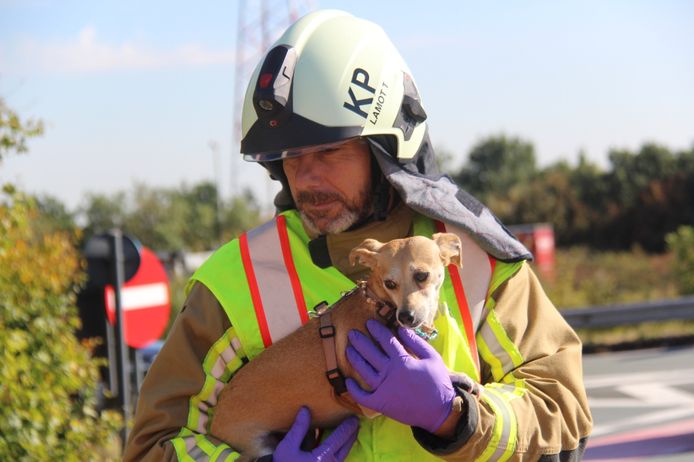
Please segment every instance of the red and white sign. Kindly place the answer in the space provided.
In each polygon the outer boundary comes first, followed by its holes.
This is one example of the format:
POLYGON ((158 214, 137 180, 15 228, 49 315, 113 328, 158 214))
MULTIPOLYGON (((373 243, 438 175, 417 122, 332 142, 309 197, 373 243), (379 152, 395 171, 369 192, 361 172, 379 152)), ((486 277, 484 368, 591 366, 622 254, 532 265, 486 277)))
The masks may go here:
MULTIPOLYGON (((124 313, 124 335, 126 344, 134 348, 140 348, 160 338, 168 324, 170 313, 170 298, 168 278, 162 264, 153 252, 145 247, 141 247, 141 260, 139 268, 135 274, 123 287, 121 293, 121 305, 124 313)), ((112 285, 107 285, 105 289, 105 302, 108 320, 112 325, 115 321, 115 293, 112 285)))

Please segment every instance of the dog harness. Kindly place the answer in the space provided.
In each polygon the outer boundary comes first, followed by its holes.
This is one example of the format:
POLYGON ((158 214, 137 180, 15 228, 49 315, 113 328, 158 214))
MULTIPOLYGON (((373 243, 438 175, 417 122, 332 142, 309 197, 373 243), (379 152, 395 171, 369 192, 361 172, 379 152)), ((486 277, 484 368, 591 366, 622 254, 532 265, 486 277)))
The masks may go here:
MULTIPOLYGON (((346 392, 345 378, 337 363, 337 355, 335 343, 335 338, 336 330, 331 319, 331 311, 342 302, 360 291, 366 299, 368 303, 375 305, 375 313, 384 323, 387 327, 392 329, 395 325, 396 307, 389 301, 380 300, 371 290, 366 283, 366 281, 360 281, 357 286, 345 294, 335 303, 330 307, 327 302, 323 301, 314 307, 313 311, 314 315, 319 317, 320 322, 319 331, 319 335, 322 340, 322 344, 326 363, 326 376, 336 395, 336 399, 342 397, 346 392)), ((350 409, 357 403, 351 402, 350 409)))

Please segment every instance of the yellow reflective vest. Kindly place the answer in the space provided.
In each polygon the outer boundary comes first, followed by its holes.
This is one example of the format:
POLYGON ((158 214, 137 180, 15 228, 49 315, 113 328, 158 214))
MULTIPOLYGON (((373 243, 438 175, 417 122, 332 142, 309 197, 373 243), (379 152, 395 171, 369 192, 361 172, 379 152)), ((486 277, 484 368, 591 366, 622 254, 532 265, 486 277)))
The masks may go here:
MULTIPOLYGON (((247 356, 251 360, 274 342, 293 331, 308 319, 307 312, 324 299, 331 305, 356 284, 333 267, 322 269, 313 263, 308 247, 309 238, 303 228, 298 213, 292 210, 283 213, 260 227, 250 231, 219 249, 192 277, 189 287, 197 280, 208 287, 223 307, 247 356), (246 275, 230 279, 228 275, 246 275)), ((462 230, 416 215, 414 222, 414 234, 432 237, 433 232, 444 231, 457 233, 463 242, 463 268, 449 267, 441 294, 441 303, 448 307, 434 321, 439 334, 431 343, 451 370, 465 373, 480 382, 479 357, 475 335, 486 310, 486 305, 491 288, 497 287, 523 263, 500 263, 482 251, 462 230)), ((348 461, 415 461, 440 460, 422 448, 414 439, 410 427, 383 416, 372 419, 362 419, 358 438, 348 457, 348 461)))

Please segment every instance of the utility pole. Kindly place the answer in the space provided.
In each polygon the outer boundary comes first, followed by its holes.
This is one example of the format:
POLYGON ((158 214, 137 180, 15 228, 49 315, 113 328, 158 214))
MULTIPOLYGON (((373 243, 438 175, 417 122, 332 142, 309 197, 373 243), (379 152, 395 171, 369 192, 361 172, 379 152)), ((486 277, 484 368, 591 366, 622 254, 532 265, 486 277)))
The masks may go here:
POLYGON ((213 166, 216 192, 215 205, 215 236, 217 240, 217 244, 222 244, 222 199, 221 182, 222 184, 221 175, 221 157, 219 145, 216 141, 210 140, 208 144, 213 156, 213 166))

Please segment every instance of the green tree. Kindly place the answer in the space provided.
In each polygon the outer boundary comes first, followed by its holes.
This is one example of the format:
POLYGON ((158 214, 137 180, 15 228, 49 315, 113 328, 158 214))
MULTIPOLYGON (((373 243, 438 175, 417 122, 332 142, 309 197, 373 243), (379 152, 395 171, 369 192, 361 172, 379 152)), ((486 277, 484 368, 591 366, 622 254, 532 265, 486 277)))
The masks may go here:
MULTIPOLYGON (((91 358, 89 345, 80 343, 73 334, 80 324, 75 305, 75 290, 84 279, 81 261, 75 247, 78 236, 73 230, 55 229, 48 225, 56 222, 44 216, 34 200, 17 191, 10 185, 5 185, 0 194, 0 343, 0 420, 0 460, 52 460, 81 461, 87 456, 98 461, 116 457, 104 449, 112 446, 121 423, 118 415, 110 412, 98 413, 96 409, 96 393, 99 376, 97 365, 91 358)), ((20 119, 3 105, 0 106, 1 156, 26 151, 25 138, 39 134, 40 122, 22 125, 20 119)))
POLYGON ((547 222, 553 225, 557 241, 561 244, 571 243, 577 232, 584 231, 589 226, 587 210, 582 202, 578 191, 572 184, 572 171, 568 164, 561 162, 544 169, 541 174, 529 181, 512 187, 509 192, 503 200, 503 204, 492 201, 490 205, 499 215, 502 220, 511 223, 530 223, 547 222))
POLYGON ((613 150, 609 152, 610 169, 604 172, 580 153, 578 164, 574 168, 566 162, 556 163, 540 170, 536 168, 532 145, 517 138, 498 136, 484 139, 471 150, 468 162, 455 177, 459 184, 478 197, 507 224, 549 222, 554 225, 556 241, 562 245, 587 244, 595 248, 612 249, 628 249, 636 245, 653 252, 662 252, 665 248, 665 235, 681 225, 694 225, 694 209, 691 204, 694 193, 694 146, 688 151, 673 153, 668 148, 652 143, 645 143, 636 153, 626 150, 613 150))
POLYGON ((191 223, 196 223, 196 226, 186 226, 184 239, 189 250, 208 250, 217 247, 222 241, 222 217, 224 206, 218 195, 217 187, 214 183, 207 181, 193 185, 191 189, 184 188, 181 192, 181 199, 185 202, 188 212, 187 220, 191 223))
POLYGON ((534 148, 532 144, 519 138, 500 135, 483 139, 472 148, 468 161, 453 179, 469 192, 484 201, 488 200, 491 195, 502 197, 514 186, 528 182, 537 172, 534 148))
POLYGON ((648 143, 643 145, 638 153, 634 154, 626 150, 611 150, 608 155, 611 166, 611 174, 609 178, 611 184, 613 197, 615 197, 623 207, 632 207, 638 203, 639 194, 653 181, 669 177, 676 172, 676 158, 667 148, 653 143, 648 143))
POLYGON ((116 414, 107 412, 99 415, 96 410, 96 392, 99 375, 96 363, 90 358, 90 350, 76 339, 74 332, 80 324, 75 305, 75 290, 84 278, 75 245, 76 236, 63 231, 46 232, 38 230, 34 225, 40 214, 33 201, 7 187, 6 194, 0 201, 0 287, 0 342, 3 346, 0 359, 0 419, 3 423, 0 435, 0 460, 58 460, 75 461, 84 460, 84 454, 91 454, 97 459, 108 458, 103 449, 113 444, 115 432, 121 423, 116 414))
POLYGON ((683 224, 694 224, 694 214, 691 207, 691 202, 694 192, 694 170, 687 168, 693 166, 688 153, 672 153, 668 148, 651 143, 643 145, 637 154, 626 151, 610 151, 610 160, 613 168, 607 177, 609 196, 607 222, 601 234, 608 240, 608 246, 614 248, 628 248, 635 244, 643 246, 646 250, 658 252, 665 250, 665 235, 683 224))
POLYGON ((101 233, 113 228, 122 226, 125 219, 126 211, 126 198, 124 193, 118 193, 111 196, 100 194, 87 194, 84 205, 81 206, 79 213, 84 217, 86 224, 84 231, 85 238, 91 237, 92 235, 101 233))
POLYGON ((177 188, 154 188, 141 184, 135 184, 133 190, 127 193, 121 192, 111 196, 101 195, 89 195, 81 210, 87 224, 85 228, 85 237, 117 226, 140 241, 144 245, 156 251, 170 251, 181 250, 198 251, 214 249, 223 243, 258 224, 261 219, 260 207, 252 193, 247 191, 227 202, 218 199, 216 186, 210 182, 203 182, 190 186, 183 185, 177 188))
POLYGON ((30 119, 23 121, 14 111, 7 106, 3 98, 0 97, 0 162, 9 154, 17 154, 27 152, 26 140, 42 134, 44 129, 43 121, 30 119))
POLYGON ((245 189, 240 196, 233 197, 223 208, 221 216, 223 242, 228 241, 238 236, 242 233, 260 224, 263 219, 260 206, 251 190, 245 189))
POLYGON ((195 226, 195 223, 186 223, 188 213, 187 204, 179 199, 173 190, 164 188, 151 188, 143 184, 136 184, 132 192, 130 201, 131 207, 127 210, 123 224, 124 231, 136 237, 145 245, 155 250, 173 250, 185 248, 184 234, 186 226, 195 226))
POLYGON ((69 232, 76 230, 76 226, 74 213, 70 212, 58 198, 50 195, 43 195, 35 198, 43 226, 48 230, 57 230, 69 232))
POLYGON ((673 272, 678 285, 679 290, 682 295, 694 294, 694 227, 690 226, 681 226, 676 231, 667 235, 666 239, 669 250, 674 254, 673 267, 673 272))

